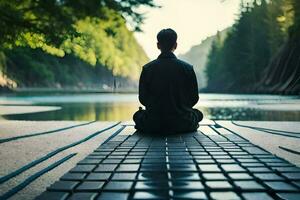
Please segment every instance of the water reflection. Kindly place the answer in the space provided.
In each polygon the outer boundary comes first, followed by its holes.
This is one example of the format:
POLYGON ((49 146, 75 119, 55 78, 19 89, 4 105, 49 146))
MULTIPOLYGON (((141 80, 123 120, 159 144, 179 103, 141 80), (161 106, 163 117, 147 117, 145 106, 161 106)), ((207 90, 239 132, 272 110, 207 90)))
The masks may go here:
MULTIPOLYGON (((6 119, 23 120, 38 120, 36 121, 43 120, 64 120, 87 121, 91 121, 95 120, 100 121, 114 121, 119 120, 123 121, 127 120, 131 120, 131 117, 138 107, 138 103, 117 103, 111 102, 113 103, 76 103, 66 104, 68 103, 60 104, 51 104, 51 106, 61 106, 63 109, 53 111, 36 113, 21 114, 15 115, 10 115, 2 116, 6 119)), ((48 106, 50 104, 42 104, 48 106)))
POLYGON ((300 119, 300 112, 298 111, 287 111, 269 110, 265 110, 246 108, 225 108, 220 107, 216 108, 202 108, 203 111, 206 118, 220 120, 233 120, 254 121, 299 121, 300 119))
MULTIPOLYGON (((89 121, 95 120, 102 121, 122 121, 131 120, 134 113, 138 108, 139 104, 136 102, 105 102, 99 103, 92 102, 94 103, 63 103, 41 104, 37 105, 55 106, 59 106, 63 109, 53 111, 36 113, 21 114, 15 115, 10 115, 2 116, 6 119, 17 120, 64 120, 89 121)), ((235 107, 214 107, 216 108, 208 107, 201 107, 200 105, 199 109, 204 113, 205 117, 210 119, 225 120, 246 120, 269 121, 300 121, 300 111, 283 111, 261 110, 253 109, 249 108, 235 107)))
MULTIPOLYGON (((103 120, 108 121, 131 120, 134 113, 139 108, 138 94, 106 94, 102 93, 98 94, 54 94, 48 93, 42 94, 38 93, 28 94, 13 93, 0 96, 0 102, 23 102, 35 105, 43 106, 58 106, 63 109, 46 112, 1 116, 6 119, 23 120, 75 120, 82 121, 103 120)), ((200 94, 200 102, 195 106, 203 112, 206 118, 222 120, 243 120, 286 121, 300 121, 300 109, 291 109, 300 104, 299 96, 262 95, 241 95, 219 94, 200 94), (276 109, 281 104, 281 108, 288 107, 291 111, 287 111, 276 109), (267 105, 269 109, 259 109, 257 107, 262 108, 267 105)))

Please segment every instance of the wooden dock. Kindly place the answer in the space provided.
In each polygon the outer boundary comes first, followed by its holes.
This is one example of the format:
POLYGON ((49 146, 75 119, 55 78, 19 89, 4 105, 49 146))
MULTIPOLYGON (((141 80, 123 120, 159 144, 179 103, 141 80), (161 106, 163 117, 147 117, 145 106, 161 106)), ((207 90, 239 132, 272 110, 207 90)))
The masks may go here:
MULTIPOLYGON (((12 187, 7 191, 3 193, 1 199, 13 198, 21 190, 58 167, 76 158, 76 152, 69 152, 68 149, 81 144, 89 140, 96 140, 99 134, 110 131, 104 139, 99 142, 100 146, 70 169, 55 182, 47 187, 45 191, 35 199, 95 199, 99 200, 134 199, 257 199, 277 199, 300 200, 300 170, 299 166, 300 160, 300 122, 237 122, 204 120, 197 132, 167 136, 145 136, 136 132, 131 122, 116 124, 112 123, 93 134, 71 143, 46 154, 46 156, 55 156, 63 152, 67 152, 59 159, 27 177, 19 184, 12 187)), ((7 180, 14 178, 13 173, 18 170, 0 178, 0 183, 4 185, 7 180)), ((38 161, 43 162, 45 156, 28 163, 31 164, 38 161)))

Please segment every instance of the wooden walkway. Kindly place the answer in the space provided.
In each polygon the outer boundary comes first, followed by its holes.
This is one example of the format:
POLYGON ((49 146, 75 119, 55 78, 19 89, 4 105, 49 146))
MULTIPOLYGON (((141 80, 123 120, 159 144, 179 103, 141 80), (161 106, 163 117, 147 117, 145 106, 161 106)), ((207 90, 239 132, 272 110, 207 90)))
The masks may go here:
MULTIPOLYGON (((38 197, 39 200, 78 199, 116 200, 129 199, 245 199, 261 200, 277 199, 300 200, 300 168, 272 154, 242 137, 233 131, 222 126, 222 124, 209 123, 202 125, 198 132, 169 136, 153 137, 141 135, 135 132, 131 125, 124 124, 113 134, 92 153, 85 158, 38 197)), ((282 132, 272 130, 276 133, 285 134, 282 132)), ((290 132, 291 136, 298 136, 290 132)), ((264 131, 273 131, 265 129, 264 131)))

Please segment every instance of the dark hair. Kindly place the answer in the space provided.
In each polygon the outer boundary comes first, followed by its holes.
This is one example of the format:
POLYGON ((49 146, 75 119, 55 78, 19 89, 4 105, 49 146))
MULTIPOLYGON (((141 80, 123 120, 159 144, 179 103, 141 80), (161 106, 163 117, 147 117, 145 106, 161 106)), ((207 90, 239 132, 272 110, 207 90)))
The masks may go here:
POLYGON ((163 51, 170 51, 174 46, 177 40, 177 34, 173 29, 167 28, 169 29, 164 29, 160 31, 157 35, 157 40, 160 46, 162 52, 163 51))

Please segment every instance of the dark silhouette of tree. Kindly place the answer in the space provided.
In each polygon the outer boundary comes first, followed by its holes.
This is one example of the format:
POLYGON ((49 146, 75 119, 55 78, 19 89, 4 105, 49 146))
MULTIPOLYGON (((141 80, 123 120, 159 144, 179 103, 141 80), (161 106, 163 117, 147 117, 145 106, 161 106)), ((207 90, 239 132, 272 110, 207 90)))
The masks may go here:
POLYGON ((288 38, 286 42, 282 45, 280 49, 273 57, 270 63, 264 72, 264 76, 260 82, 256 86, 256 91, 261 92, 277 93, 286 94, 300 94, 300 1, 296 0, 290 0, 293 10, 294 24, 290 28, 288 32, 288 38))
POLYGON ((240 8, 240 15, 224 42, 217 45, 218 41, 215 41, 211 49, 207 65, 208 86, 206 91, 221 92, 262 92, 281 93, 288 92, 292 93, 299 92, 299 62, 300 57, 299 40, 299 16, 297 16, 299 5, 299 1, 295 0, 275 0, 268 2, 264 0, 259 1, 253 0, 253 2, 245 4, 242 2, 240 8))

